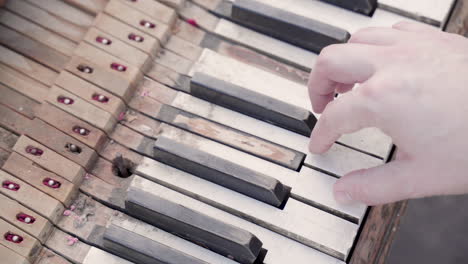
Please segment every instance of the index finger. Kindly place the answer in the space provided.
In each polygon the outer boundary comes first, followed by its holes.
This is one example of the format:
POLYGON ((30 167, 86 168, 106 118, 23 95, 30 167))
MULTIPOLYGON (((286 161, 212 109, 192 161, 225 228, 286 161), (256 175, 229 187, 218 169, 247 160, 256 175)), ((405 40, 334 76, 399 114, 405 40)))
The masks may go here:
POLYGON ((333 100, 336 88, 345 85, 351 85, 364 82, 370 78, 375 73, 375 59, 377 55, 375 46, 363 44, 348 43, 346 44, 338 44, 329 46, 323 49, 318 58, 315 67, 311 72, 308 84, 309 95, 314 112, 321 113, 329 102, 333 100))

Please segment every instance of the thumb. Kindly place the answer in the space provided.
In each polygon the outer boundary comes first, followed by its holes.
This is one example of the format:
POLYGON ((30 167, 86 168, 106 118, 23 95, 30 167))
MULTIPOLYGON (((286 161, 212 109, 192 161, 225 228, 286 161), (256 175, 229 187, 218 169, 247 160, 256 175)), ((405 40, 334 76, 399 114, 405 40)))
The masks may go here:
POLYGON ((337 181, 334 186, 334 194, 335 198, 338 202, 347 204, 357 202, 363 203, 369 205, 375 205, 393 202, 414 197, 414 188, 416 185, 416 179, 412 174, 411 166, 407 161, 401 160, 397 160, 386 164, 372 168, 354 171, 347 174, 337 181))

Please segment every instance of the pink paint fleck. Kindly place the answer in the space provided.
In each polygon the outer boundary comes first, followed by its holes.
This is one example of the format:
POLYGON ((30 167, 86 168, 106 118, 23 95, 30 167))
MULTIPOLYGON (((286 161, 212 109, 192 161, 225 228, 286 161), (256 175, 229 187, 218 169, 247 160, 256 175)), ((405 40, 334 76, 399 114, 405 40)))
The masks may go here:
POLYGON ((65 210, 63 213, 64 216, 70 216, 72 212, 69 210, 65 210))
POLYGON ((89 180, 91 178, 89 173, 86 173, 84 177, 85 180, 89 180))
POLYGON ((187 22, 191 25, 195 27, 199 27, 199 26, 196 20, 194 19, 187 19, 187 22))
POLYGON ((73 211, 77 208, 76 207, 75 205, 71 205, 70 208, 71 211, 73 211))
POLYGON ((121 112, 118 117, 118 121, 120 121, 124 120, 126 113, 125 112, 121 112))
POLYGON ((71 246, 78 242, 78 238, 70 236, 68 236, 67 239, 67 245, 70 246, 71 246))

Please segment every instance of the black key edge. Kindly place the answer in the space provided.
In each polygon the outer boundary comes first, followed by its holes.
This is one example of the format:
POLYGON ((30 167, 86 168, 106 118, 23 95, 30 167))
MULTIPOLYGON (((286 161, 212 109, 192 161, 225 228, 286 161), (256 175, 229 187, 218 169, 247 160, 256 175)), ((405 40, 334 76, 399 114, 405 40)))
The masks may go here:
POLYGON ((233 4, 231 16, 234 21, 243 25, 273 37, 277 38, 313 52, 319 53, 325 47, 332 44, 345 43, 349 39, 350 35, 346 30, 336 27, 308 18, 286 11, 272 7, 268 5, 251 0, 236 0, 233 4))
POLYGON ((154 146, 154 154, 153 158, 161 162, 181 170, 188 172, 201 178, 258 200, 278 208, 280 207, 290 194, 290 188, 284 185, 275 178, 265 175, 259 173, 226 160, 196 149, 190 146, 179 143, 171 139, 164 137, 159 137, 154 146))
POLYGON ((276 99, 236 85, 224 81, 200 72, 195 72, 190 83, 190 93, 194 96, 207 101, 232 110, 252 117, 261 120, 268 122, 299 134, 309 137, 317 121, 316 117, 310 111, 281 101, 276 99))

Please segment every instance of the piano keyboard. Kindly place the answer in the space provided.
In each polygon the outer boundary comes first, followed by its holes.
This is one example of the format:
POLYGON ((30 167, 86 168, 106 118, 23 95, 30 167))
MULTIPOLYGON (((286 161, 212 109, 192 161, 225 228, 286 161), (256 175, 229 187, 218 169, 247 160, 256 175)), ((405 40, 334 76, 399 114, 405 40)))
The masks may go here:
POLYGON ((443 27, 454 4, 453 0, 434 0, 431 6, 422 1, 370 0, 341 1, 337 0, 137 0, 52 0, 41 2, 30 0, 9 0, 0 10, 0 201, 0 253, 7 263, 116 263, 173 263, 252 264, 309 263, 332 264, 349 263, 361 229, 365 229, 367 206, 338 204, 333 198, 332 187, 338 178, 353 170, 378 166, 386 160, 391 148, 391 140, 377 129, 370 128, 342 137, 323 156, 308 153, 308 138, 319 115, 312 112, 306 87, 308 75, 320 50, 329 44, 346 42, 350 35, 361 28, 371 26, 389 26, 401 19, 443 27))

